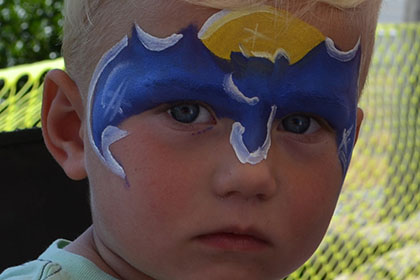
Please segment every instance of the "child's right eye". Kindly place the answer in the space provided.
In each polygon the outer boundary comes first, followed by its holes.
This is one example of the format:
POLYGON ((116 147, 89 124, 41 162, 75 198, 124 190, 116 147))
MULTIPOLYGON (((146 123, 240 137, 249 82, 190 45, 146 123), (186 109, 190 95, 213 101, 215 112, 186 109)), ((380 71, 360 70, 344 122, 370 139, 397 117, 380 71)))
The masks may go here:
POLYGON ((171 107, 168 111, 172 118, 178 122, 186 124, 195 124, 210 123, 214 123, 214 119, 212 115, 206 108, 202 106, 197 103, 181 103, 171 107))

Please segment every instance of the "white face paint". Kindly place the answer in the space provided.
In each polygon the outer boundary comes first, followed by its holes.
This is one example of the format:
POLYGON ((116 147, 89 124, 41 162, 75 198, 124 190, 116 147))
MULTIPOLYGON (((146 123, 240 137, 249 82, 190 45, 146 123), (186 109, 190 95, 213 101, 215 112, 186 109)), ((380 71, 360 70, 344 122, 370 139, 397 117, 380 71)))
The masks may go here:
POLYGON ((163 51, 175 45, 183 38, 183 34, 173 34, 170 36, 166 38, 158 38, 151 35, 146 32, 142 29, 136 24, 137 25, 135 25, 138 37, 145 48, 151 51, 158 52, 163 51))
POLYGON ((232 131, 230 137, 230 142, 240 162, 244 164, 247 163, 255 165, 266 159, 271 145, 271 132, 272 126, 277 109, 276 105, 271 106, 271 113, 267 123, 267 131, 266 138, 262 146, 255 151, 251 153, 246 146, 243 140, 243 135, 245 132, 245 128, 240 122, 235 122, 232 127, 232 131))
POLYGON ((234 83, 233 79, 232 74, 226 74, 223 86, 226 93, 234 100, 238 102, 245 103, 251 106, 252 106, 256 105, 259 101, 259 97, 254 97, 250 98, 245 96, 234 83))
POLYGON ((353 132, 354 128, 354 125, 353 125, 348 129, 344 129, 342 137, 342 140, 338 148, 338 152, 339 156, 341 162, 348 165, 350 162, 350 158, 347 156, 349 152, 349 149, 353 147, 354 145, 355 144, 351 142, 352 140, 351 136, 353 132))
POLYGON ((102 148, 103 156, 104 160, 111 171, 115 174, 124 179, 126 179, 126 175, 124 170, 120 163, 115 159, 110 150, 110 146, 116 142, 128 136, 130 134, 126 131, 122 130, 117 127, 112 126, 108 126, 102 133, 102 148))
POLYGON ((331 39, 327 37, 325 41, 327 49, 328 54, 333 58, 339 61, 344 62, 348 62, 354 59, 360 47, 360 38, 353 49, 346 52, 338 50, 335 45, 334 41, 331 39))
MULTIPOLYGON (((118 131, 115 129, 105 129, 101 134, 102 145, 99 148, 95 143, 92 130, 92 121, 91 117, 92 113, 93 100, 95 88, 98 81, 105 68, 113 61, 128 44, 128 37, 124 35, 123 39, 102 56, 93 74, 90 84, 88 94, 87 119, 87 128, 89 141, 94 151, 104 164, 106 166, 113 172, 125 180, 125 173, 122 167, 115 159, 112 155, 110 150, 110 146, 117 141, 122 139, 128 135, 128 132, 122 130, 118 131)), ((105 104, 101 103, 103 107, 105 104)))
MULTIPOLYGON (((96 86, 98 81, 105 69, 128 45, 128 37, 124 35, 123 39, 102 56, 95 70, 91 80, 88 93, 87 120, 88 134, 89 140, 95 152, 104 164, 115 174, 123 179, 127 179, 124 169, 111 153, 110 146, 128 136, 128 132, 111 125, 106 127, 100 134, 101 144, 98 146, 94 139, 94 134, 92 130, 92 109, 96 86)), ((183 38, 183 34, 174 34, 166 38, 158 38, 151 35, 144 31, 137 25, 135 25, 136 32, 143 46, 148 50, 155 52, 160 52, 175 45, 183 38)), ((123 114, 122 106, 127 84, 122 80, 112 95, 102 95, 100 104, 103 110, 103 116, 112 119, 118 114, 123 114)), ((119 71, 118 66, 112 71, 119 71)))

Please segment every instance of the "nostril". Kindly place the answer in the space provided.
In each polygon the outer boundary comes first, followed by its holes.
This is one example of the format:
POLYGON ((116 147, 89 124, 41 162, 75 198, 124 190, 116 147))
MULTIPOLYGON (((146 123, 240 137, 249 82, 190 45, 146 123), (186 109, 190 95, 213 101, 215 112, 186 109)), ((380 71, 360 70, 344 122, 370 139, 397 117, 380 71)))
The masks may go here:
POLYGON ((264 201, 268 200, 268 196, 263 193, 250 194, 250 193, 247 194, 240 191, 230 191, 220 195, 221 200, 222 199, 227 199, 237 197, 241 197, 246 200, 249 200, 264 201))
POLYGON ((267 200, 267 196, 264 194, 257 194, 256 196, 258 200, 263 201, 267 200))
POLYGON ((240 192, 236 191, 230 191, 222 195, 222 198, 229 198, 234 196, 238 194, 240 192))
POLYGON ((216 171, 213 184, 212 182, 212 192, 218 199, 251 200, 255 202, 264 202, 270 200, 277 192, 279 183, 276 179, 272 171, 272 164, 271 160, 267 160, 256 165, 242 164, 231 158, 231 161, 216 171))

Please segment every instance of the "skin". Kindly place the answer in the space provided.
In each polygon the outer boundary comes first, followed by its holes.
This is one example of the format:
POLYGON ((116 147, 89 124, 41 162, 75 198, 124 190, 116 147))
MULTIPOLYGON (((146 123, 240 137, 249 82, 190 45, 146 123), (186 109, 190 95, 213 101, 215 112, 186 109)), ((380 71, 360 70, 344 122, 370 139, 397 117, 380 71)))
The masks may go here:
MULTIPOLYGON (((69 176, 76 180, 88 177, 90 182, 93 225, 82 235, 64 249, 89 259, 105 272, 119 279, 277 279, 290 273, 310 257, 319 244, 327 229, 340 192, 343 176, 337 153, 335 134, 323 126, 314 132, 302 135, 285 131, 278 122, 273 124, 272 145, 268 158, 257 165, 240 164, 229 142, 229 137, 233 121, 228 119, 211 120, 191 125, 183 125, 171 118, 165 107, 158 107, 128 119, 119 126, 131 134, 111 146, 112 153, 124 167, 130 184, 128 189, 124 181, 108 170, 98 159, 88 141, 85 129, 85 107, 78 86, 65 72, 54 70, 48 74, 45 83, 43 106, 43 132, 47 147, 69 176), (203 243, 198 237, 210 233, 223 231, 232 227, 237 231, 258 230, 266 241, 260 250, 245 250, 234 246, 222 249, 203 243), (210 124, 213 128, 201 134, 210 124)), ((123 21, 136 22, 154 36, 167 36, 192 23, 200 26, 216 10, 175 1, 170 8, 157 11, 151 6, 147 14, 123 21), (184 17, 172 17, 174 9, 183 11, 184 17)), ((352 49, 359 37, 365 30, 355 25, 339 11, 326 23, 321 16, 326 6, 320 5, 305 20, 333 39, 342 50, 352 49), (341 26, 350 26, 344 35, 341 26)), ((364 116, 359 108, 357 120, 357 132, 364 116)), ((106 41, 104 45, 111 47, 114 43, 106 41)))

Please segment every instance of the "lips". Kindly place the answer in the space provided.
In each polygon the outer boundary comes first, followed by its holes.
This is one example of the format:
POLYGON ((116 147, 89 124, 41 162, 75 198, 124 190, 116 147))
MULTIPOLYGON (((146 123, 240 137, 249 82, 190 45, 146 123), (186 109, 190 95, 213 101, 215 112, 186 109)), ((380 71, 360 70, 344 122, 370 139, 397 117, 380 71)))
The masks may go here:
POLYGON ((196 238, 198 242, 206 246, 216 249, 227 251, 235 251, 244 252, 261 251, 267 249, 272 245, 270 241, 266 238, 264 234, 257 230, 250 228, 246 229, 242 229, 235 227, 221 229, 207 234, 200 235, 196 238))

